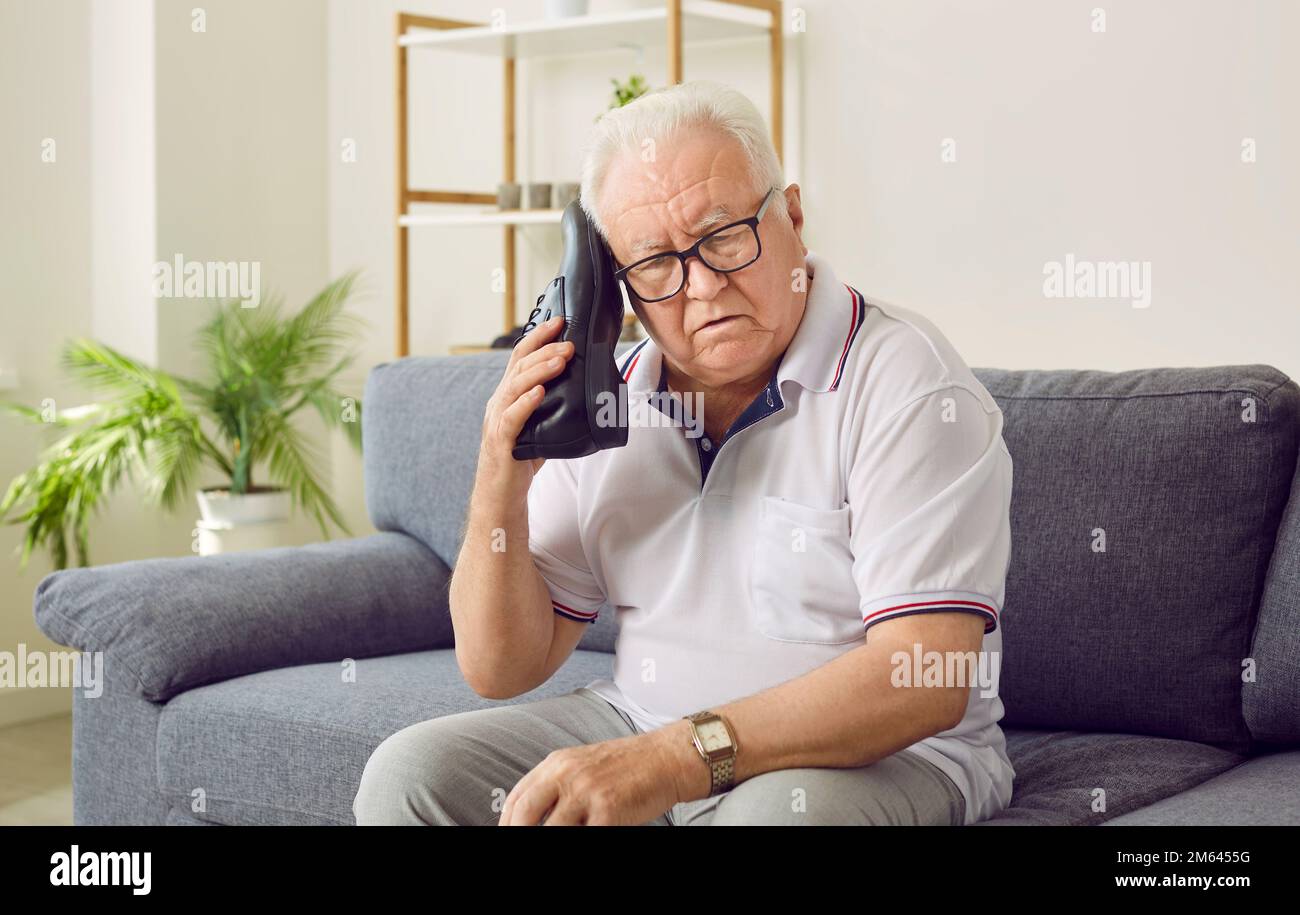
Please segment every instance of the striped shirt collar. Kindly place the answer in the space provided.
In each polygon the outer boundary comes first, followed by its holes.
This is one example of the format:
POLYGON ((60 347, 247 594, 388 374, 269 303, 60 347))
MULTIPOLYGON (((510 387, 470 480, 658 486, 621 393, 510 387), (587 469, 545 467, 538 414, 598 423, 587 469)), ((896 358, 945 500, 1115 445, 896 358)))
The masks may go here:
MULTIPOLYGON (((809 274, 805 312, 793 338, 781 358, 776 371, 778 388, 785 380, 793 380, 809 391, 827 393, 838 389, 850 351, 858 336, 865 319, 866 303, 861 294, 839 280, 828 262, 810 249, 805 259, 809 274)), ((652 392, 660 389, 663 365, 662 353, 652 339, 646 338, 618 359, 618 367, 631 392, 652 392)))

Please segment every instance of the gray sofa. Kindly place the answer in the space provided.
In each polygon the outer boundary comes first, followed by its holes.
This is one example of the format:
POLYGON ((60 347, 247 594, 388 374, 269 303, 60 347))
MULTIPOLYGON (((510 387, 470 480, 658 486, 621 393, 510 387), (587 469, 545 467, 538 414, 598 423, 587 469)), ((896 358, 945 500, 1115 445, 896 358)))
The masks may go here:
MULTIPOLYGON (((1012 511, 1013 553, 1003 614, 1002 723, 1017 776, 1012 806, 984 824, 1300 824, 1300 484, 1296 483, 1300 388, 1275 368, 1253 365, 1121 372, 975 370, 1002 407, 1016 475, 1012 511)), ((34 595, 37 624, 60 645, 105 653, 105 693, 74 699, 74 817, 77 824, 352 824, 351 802, 367 757, 383 738, 413 722, 497 703, 474 695, 458 674, 447 607, 447 581, 458 550, 485 401, 501 376, 507 353, 404 359, 375 368, 367 381, 364 432, 366 504, 378 534, 345 541, 216 557, 149 560, 50 574, 34 595)), ((610 673, 616 614, 605 611, 552 681, 514 703, 567 691, 610 673)))

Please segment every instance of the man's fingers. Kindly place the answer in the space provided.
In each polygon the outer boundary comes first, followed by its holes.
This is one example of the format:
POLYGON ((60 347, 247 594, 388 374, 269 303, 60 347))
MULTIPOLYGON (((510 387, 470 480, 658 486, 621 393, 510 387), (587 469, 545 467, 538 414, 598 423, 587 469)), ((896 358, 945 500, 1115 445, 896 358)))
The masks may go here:
POLYGON ((481 427, 480 468, 484 485, 490 485, 512 496, 526 494, 530 481, 540 464, 525 468, 513 459, 512 453, 524 426, 543 398, 544 384, 564 372, 566 360, 573 357, 576 348, 572 342, 554 340, 564 327, 563 319, 540 325, 521 339, 513 348, 503 376, 486 404, 481 427))
MULTIPOLYGON (((560 320, 553 325, 542 324, 516 346, 501 383, 489 402, 484 425, 485 435, 491 435, 495 449, 512 449, 529 417, 541 401, 545 383, 562 373, 566 363, 575 353, 574 344, 564 341, 550 341, 564 324, 560 320)), ((534 465, 534 474, 540 465, 534 465)))
POLYGON ((513 369, 518 372, 532 367, 555 357, 570 358, 574 352, 574 344, 570 341, 555 340, 520 358, 513 369))
POLYGON ((538 384, 521 395, 500 413, 495 433, 503 447, 507 442, 513 447, 528 418, 541 402, 545 387, 538 384))
POLYGON ((508 804, 510 811, 508 821, 503 810, 501 825, 538 825, 554 804, 559 800, 558 791, 552 781, 542 779, 525 786, 522 782, 512 792, 515 796, 513 805, 508 804))
POLYGON ((528 789, 532 782, 537 778, 538 766, 534 767, 524 774, 508 793, 503 805, 502 814, 499 821, 499 825, 513 825, 513 813, 519 799, 528 789))
POLYGON ((534 386, 556 377, 564 369, 564 361, 562 357, 552 357, 529 367, 518 370, 512 375, 506 385, 505 396, 506 402, 512 403, 534 386))
POLYGON ((558 356, 542 362, 528 370, 516 372, 505 385, 504 396, 508 405, 501 411, 497 425, 497 434, 512 443, 516 440, 528 418, 540 402, 544 393, 544 383, 558 375, 564 368, 564 358, 558 356))
POLYGON ((560 800, 556 803, 544 817, 541 826, 563 826, 584 825, 585 812, 581 806, 571 801, 560 800))
POLYGON ((515 344, 509 362, 513 364, 547 343, 552 339, 563 325, 563 320, 559 318, 554 318, 536 327, 515 344))

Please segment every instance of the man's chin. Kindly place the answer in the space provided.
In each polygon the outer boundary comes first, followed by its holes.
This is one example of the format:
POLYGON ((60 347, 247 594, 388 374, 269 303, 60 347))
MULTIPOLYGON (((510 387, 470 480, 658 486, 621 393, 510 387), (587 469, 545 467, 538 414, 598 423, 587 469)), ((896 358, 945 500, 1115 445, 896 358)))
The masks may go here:
POLYGON ((695 357, 688 366, 688 372, 703 381, 725 379, 722 383, 744 376, 756 370, 755 363, 760 354, 751 340, 738 338, 716 341, 701 347, 697 339, 697 348, 695 357))

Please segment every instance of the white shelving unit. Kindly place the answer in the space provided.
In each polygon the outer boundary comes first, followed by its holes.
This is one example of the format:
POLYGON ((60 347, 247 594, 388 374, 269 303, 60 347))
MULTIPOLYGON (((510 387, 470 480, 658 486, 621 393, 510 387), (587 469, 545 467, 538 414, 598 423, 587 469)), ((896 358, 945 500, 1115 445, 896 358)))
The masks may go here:
POLYGON ((515 263, 516 227, 560 223, 561 209, 497 211, 495 193, 410 188, 408 164, 407 55, 412 52, 443 51, 501 58, 503 67, 503 182, 516 182, 515 98, 515 64, 517 60, 602 53, 622 49, 666 48, 668 84, 682 82, 684 51, 712 44, 768 37, 771 84, 771 128, 778 155, 783 157, 783 28, 781 0, 665 0, 663 6, 533 22, 485 24, 403 13, 396 15, 397 168, 396 221, 396 356, 409 355, 409 263, 410 231, 417 228, 498 227, 503 230, 505 281, 502 321, 506 333, 515 325, 516 274, 515 263), (411 204, 478 205, 473 209, 411 212, 411 204))
MULTIPOLYGON (((664 45, 670 11, 667 5, 659 8, 594 14, 564 19, 507 24, 499 29, 489 25, 448 30, 415 28, 399 38, 401 46, 435 48, 503 58, 523 59, 602 52, 618 47, 660 47, 664 45)), ((745 6, 718 0, 690 0, 681 4, 681 21, 688 46, 747 38, 764 37, 770 29, 771 14, 765 5, 745 6)))
POLYGON ((535 210, 488 210, 457 213, 453 212, 425 213, 407 214, 399 217, 399 225, 406 227, 469 226, 503 226, 559 224, 564 210, 556 209, 539 209, 535 210))

